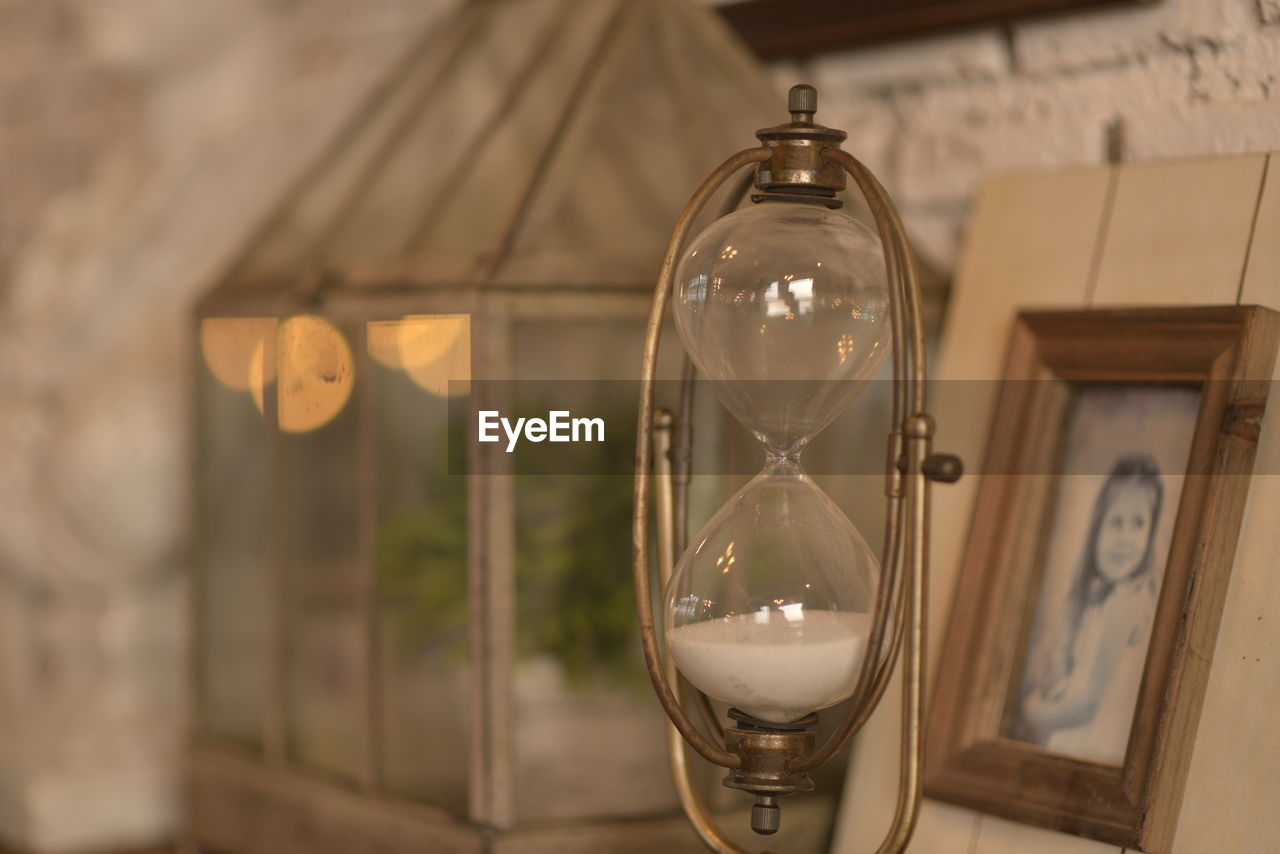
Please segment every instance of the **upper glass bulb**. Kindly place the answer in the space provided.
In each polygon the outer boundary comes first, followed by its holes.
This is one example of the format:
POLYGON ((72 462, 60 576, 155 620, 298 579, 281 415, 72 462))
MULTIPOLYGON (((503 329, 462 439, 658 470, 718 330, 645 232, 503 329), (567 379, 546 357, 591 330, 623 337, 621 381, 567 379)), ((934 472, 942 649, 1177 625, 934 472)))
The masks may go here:
POLYGON ((892 341, 889 302, 881 243, 873 230, 844 214, 819 205, 785 202, 764 202, 728 215, 709 226, 692 243, 677 268, 674 313, 681 340, 703 376, 711 380, 724 405, 775 454, 792 456, 848 405, 883 363, 892 341))

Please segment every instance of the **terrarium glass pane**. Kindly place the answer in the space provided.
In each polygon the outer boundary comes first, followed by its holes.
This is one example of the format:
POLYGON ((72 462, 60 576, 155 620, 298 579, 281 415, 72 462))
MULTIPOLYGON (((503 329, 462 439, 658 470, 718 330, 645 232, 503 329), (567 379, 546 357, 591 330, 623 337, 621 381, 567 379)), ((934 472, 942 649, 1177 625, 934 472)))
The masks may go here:
MULTIPOLYGON (((517 819, 525 822, 643 815, 677 807, 663 749, 663 719, 648 682, 640 652, 631 579, 630 524, 633 461, 629 442, 621 449, 611 443, 577 445, 572 456, 580 474, 521 474, 517 469, 515 502, 516 652, 514 675, 517 819)), ((605 419, 606 429, 634 430, 636 384, 616 381, 636 377, 644 324, 637 320, 585 320, 519 323, 514 331, 516 414, 545 416, 552 408, 605 419)), ((522 446, 521 455, 535 455, 548 444, 522 446)))
POLYGON ((360 772, 361 732, 367 653, 367 630, 362 611, 363 596, 358 557, 358 517, 361 483, 357 472, 359 428, 353 344, 356 336, 319 317, 295 317, 282 322, 278 335, 278 412, 283 459, 283 504, 288 510, 282 532, 283 563, 284 701, 286 750, 291 760, 321 770, 352 778, 360 772))
POLYGON ((430 315, 368 324, 368 343, 374 386, 377 498, 375 545, 377 581, 378 693, 381 782, 385 790, 428 802, 465 818, 468 804, 470 728, 474 710, 470 705, 468 631, 468 486, 465 474, 465 403, 470 375, 470 318, 465 315, 430 315), (459 418, 450 420, 451 407, 459 418))
POLYGON ((283 287, 299 273, 321 267, 353 273, 335 286, 358 288, 387 276, 451 284, 485 282, 521 285, 630 285, 648 279, 680 207, 704 174, 731 152, 754 144, 753 131, 785 118, 780 93, 716 13, 699 4, 613 0, 490 0, 461 4, 407 53, 366 101, 221 284, 220 291, 283 287))
POLYGON ((555 100, 566 98, 585 61, 582 53, 564 49, 566 45, 592 43, 609 8, 617 1, 507 0, 474 10, 456 38, 441 48, 448 57, 431 86, 419 95, 418 108, 398 130, 397 144, 380 162, 326 253, 333 264, 359 264, 373 258, 394 258, 416 246, 429 234, 444 230, 449 235, 434 247, 448 255, 465 254, 468 258, 497 249, 520 196, 511 189, 528 185, 543 149, 536 141, 549 136, 560 114, 555 100), (541 123, 530 127, 528 116, 535 116, 541 123))
POLYGON ((260 748, 268 669, 267 610, 270 569, 268 418, 263 411, 263 385, 271 381, 261 370, 265 351, 268 364, 274 351, 275 318, 203 318, 199 330, 200 353, 197 383, 199 426, 197 445, 197 618, 200 629, 197 668, 197 702, 202 731, 260 748))
MULTIPOLYGON (((493 121, 485 133, 469 140, 468 156, 458 162, 454 181, 443 201, 448 208, 423 229, 413 249, 417 257, 463 253, 473 255, 500 249, 513 222, 523 214, 525 199, 509 188, 535 186, 549 140, 554 140, 567 112, 575 109, 577 97, 584 80, 595 73, 600 56, 581 49, 582 45, 608 44, 608 30, 622 5, 615 0, 559 2, 527 27, 522 36, 538 47, 503 79, 493 81, 504 88, 502 97, 489 100, 493 121), (484 204, 465 203, 484 198, 484 204)), ((479 51, 471 55, 472 62, 493 63, 487 55, 479 51)), ((526 4, 531 10, 538 2, 526 4)))
MULTIPOLYGON (((368 102, 365 107, 369 114, 350 134, 338 157, 329 158, 311 181, 302 187, 264 231, 257 235, 248 252, 241 258, 232 279, 260 287, 268 283, 278 286, 296 277, 299 270, 312 269, 317 251, 328 248, 332 240, 331 231, 348 217, 351 201, 366 192, 370 173, 379 169, 389 140, 394 137, 400 125, 414 116, 422 101, 422 91, 439 76, 439 56, 413 64, 376 102, 368 102)), ((456 30, 463 22, 453 21, 449 27, 456 30)), ((437 35, 448 34, 442 29, 437 35)))
MULTIPOLYGON (((725 157, 753 143, 755 129, 777 123, 783 112, 775 92, 742 67, 750 63, 737 43, 725 38, 719 26, 708 26, 704 12, 681 4, 630 3, 616 42, 610 44, 562 135, 497 280, 523 283, 577 281, 585 274, 617 281, 645 281, 651 277, 676 217, 694 189, 725 157), (584 264, 584 252, 599 260, 584 264), (656 77, 668 85, 650 85, 656 77)), ((725 194, 710 203, 703 224, 725 204, 725 194)))

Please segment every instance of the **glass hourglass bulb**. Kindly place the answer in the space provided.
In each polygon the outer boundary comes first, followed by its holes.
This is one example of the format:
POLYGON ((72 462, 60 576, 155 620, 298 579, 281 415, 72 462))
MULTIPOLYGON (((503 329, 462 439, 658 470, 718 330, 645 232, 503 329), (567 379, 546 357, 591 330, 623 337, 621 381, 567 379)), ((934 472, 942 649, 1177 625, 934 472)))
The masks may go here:
POLYGON ((878 561, 852 523, 794 462, 777 456, 723 507, 700 532, 679 565, 668 590, 666 622, 669 649, 682 673, 699 689, 763 721, 788 723, 850 696, 864 653, 879 572, 878 561))
POLYGON ((768 202, 718 220, 694 241, 677 269, 676 324, 688 352, 729 410, 763 442, 768 460, 764 469, 711 518, 678 563, 667 592, 665 624, 668 647, 678 667, 695 687, 764 722, 789 723, 850 696, 864 655, 879 576, 879 563, 853 524, 798 466, 798 451, 855 397, 886 357, 891 336, 887 290, 879 241, 871 230, 843 214, 808 204, 768 202))
POLYGON ((692 243, 677 268, 674 313, 679 335, 702 376, 709 379, 727 409, 773 453, 792 455, 841 412, 875 374, 888 353, 892 335, 882 246, 874 230, 842 213, 809 203, 765 202, 723 217, 704 230, 692 243))

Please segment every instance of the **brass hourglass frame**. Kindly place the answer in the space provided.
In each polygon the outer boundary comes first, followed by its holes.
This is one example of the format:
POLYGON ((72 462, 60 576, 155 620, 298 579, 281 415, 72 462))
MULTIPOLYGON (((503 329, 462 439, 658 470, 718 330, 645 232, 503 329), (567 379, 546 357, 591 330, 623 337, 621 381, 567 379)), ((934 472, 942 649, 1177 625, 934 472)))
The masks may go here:
POLYGON ((920 290, 909 245, 899 216, 883 186, 863 164, 839 147, 846 133, 813 123, 817 91, 801 84, 789 93, 790 123, 757 132, 762 145, 733 154, 704 180, 677 218, 660 270, 647 326, 641 374, 633 516, 633 569, 641 641, 651 682, 669 720, 667 745, 681 802, 700 837, 715 853, 741 854, 742 850, 721 834, 691 779, 682 739, 708 762, 730 769, 725 784, 757 795, 751 823, 756 832, 770 833, 778 829, 778 796, 813 788, 807 775, 837 754, 863 726, 882 697, 901 650, 906 646, 900 783, 895 819, 879 851, 883 854, 905 850, 918 817, 923 759, 923 706, 930 480, 952 482, 960 476, 960 461, 953 456, 932 454, 933 419, 925 412, 925 359, 920 290), (691 452, 689 423, 694 372, 687 359, 678 412, 654 411, 654 379, 662 326, 673 287, 675 268, 695 218, 720 187, 748 166, 754 167, 755 201, 803 198, 810 203, 829 203, 851 175, 870 207, 883 247, 890 299, 894 384, 885 481, 887 504, 884 555, 867 648, 847 711, 834 732, 818 747, 811 727, 774 727, 736 715, 738 727, 725 731, 715 718, 705 696, 682 685, 673 663, 660 655, 651 598, 648 539, 651 464, 660 478, 657 492, 659 573, 663 588, 669 582, 675 558, 686 546, 687 489, 691 452), (681 700, 694 693, 710 735, 695 726, 681 700))

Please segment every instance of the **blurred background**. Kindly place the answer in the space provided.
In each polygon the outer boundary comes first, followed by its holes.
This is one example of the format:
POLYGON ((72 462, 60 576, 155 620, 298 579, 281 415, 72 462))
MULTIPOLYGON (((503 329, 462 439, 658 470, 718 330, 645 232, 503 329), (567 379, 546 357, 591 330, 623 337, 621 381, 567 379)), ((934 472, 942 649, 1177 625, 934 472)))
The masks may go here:
MULTIPOLYGON (((340 133, 398 69, 407 51, 457 11, 461 0, 227 0, 179 4, 162 0, 0 0, 0 480, 0 842, 17 852, 112 852, 174 845, 184 837, 192 721, 203 720, 192 674, 191 567, 200 557, 193 519, 199 419, 221 430, 197 388, 214 372, 194 313, 197 299, 226 279, 340 133)), ((878 31, 856 4, 807 3, 801 19, 831 13, 843 37, 778 39, 777 5, 759 2, 697 8, 711 40, 743 38, 743 44, 717 47, 779 95, 757 114, 775 116, 785 87, 804 80, 822 94, 820 121, 850 131, 848 147, 877 173, 901 208, 927 276, 935 334, 980 179, 994 171, 1280 148, 1280 10, 1277 0, 1164 0, 1158 3, 1065 4, 1050 18, 993 18, 937 13, 941 0, 878 31)), ((533 638, 551 653, 522 659, 535 675, 518 684, 540 715, 520 736, 525 762, 538 767, 540 738, 554 746, 566 696, 587 684, 589 716, 657 711, 651 698, 616 685, 593 694, 586 672, 619 669, 609 643, 628 649, 628 632, 595 625, 590 656, 552 625, 533 638)), ((639 359, 632 306, 605 302, 509 329, 512 352, 541 355, 521 368, 531 377, 563 376, 566 340, 587 354, 614 350, 622 366, 639 359)), ((415 492, 377 538, 382 583, 405 607, 388 616, 387 631, 412 635, 442 612, 415 583, 414 542, 457 529, 463 496, 423 499, 433 515, 414 524, 415 492)), ((545 494, 582 488, 558 483, 480 502, 524 501, 533 521, 514 550, 563 578, 602 558, 573 550, 591 524, 546 507, 612 507, 609 496, 545 494)), ((406 786, 458 821, 492 822, 506 807, 461 778, 417 779, 406 786)), ((383 381, 390 446, 414 447, 417 422, 437 417, 422 389, 401 376, 383 381)), ((826 484, 866 532, 875 531, 879 484, 854 478, 826 484)), ((651 795, 628 806, 641 815, 671 815, 658 755, 635 759, 655 775, 651 795)), ((355 747, 324 743, 315 762, 363 784, 355 747)), ((496 308, 438 299, 432 306, 400 304, 384 316, 391 323, 418 312, 483 314, 496 308)), ((655 201, 646 222, 669 222, 692 182, 655 201)), ((235 611, 254 597, 232 587, 215 625, 237 626, 235 611)), ((317 677, 331 696, 346 691, 321 645, 317 677)), ((386 699, 408 710, 398 726, 411 731, 432 699, 386 699)), ((413 677, 415 660, 385 683, 406 694, 426 691, 413 677)), ((637 206, 635 193, 599 193, 592 210, 637 206)), ((527 590, 528 608, 563 616, 565 602, 527 590)), ((572 809, 558 817, 554 800, 527 808, 540 821, 583 819, 572 809)), ((721 152, 692 151, 682 169, 695 176, 721 152)), ((218 656, 233 669, 252 660, 233 640, 218 656)), ((261 468, 232 444, 218 460, 242 461, 246 478, 261 468)), ((226 501, 255 488, 232 478, 221 486, 226 501)), ((363 325, 349 338, 372 353, 376 336, 363 325)), ((320 731, 327 726, 323 701, 304 702, 320 731)), ((728 483, 706 487, 706 507, 717 505, 728 483)), ((238 308, 226 316, 274 316, 258 308, 238 308)), ((739 112, 745 128, 776 122, 739 112)), ((318 446, 304 452, 326 460, 333 448, 318 446)), ((298 517, 320 530, 326 516, 298 517)))

